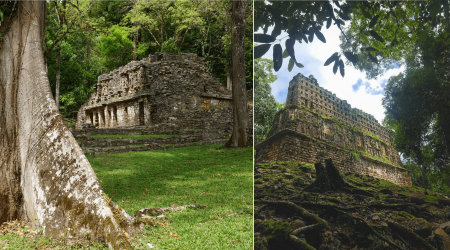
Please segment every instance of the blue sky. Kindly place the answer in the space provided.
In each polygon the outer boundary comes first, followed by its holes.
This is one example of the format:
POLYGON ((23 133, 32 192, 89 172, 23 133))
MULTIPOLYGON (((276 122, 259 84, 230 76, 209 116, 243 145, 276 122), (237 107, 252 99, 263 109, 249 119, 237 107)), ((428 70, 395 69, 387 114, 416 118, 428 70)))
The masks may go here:
MULTIPOLYGON (((317 80, 320 86, 336 94, 337 97, 348 102, 352 106, 360 109, 372 115, 381 123, 384 116, 384 109, 382 106, 382 98, 384 94, 384 88, 390 76, 398 74, 404 70, 403 66, 399 68, 397 65, 394 69, 385 71, 384 75, 374 80, 369 80, 365 77, 365 73, 358 71, 352 66, 345 65, 345 77, 340 76, 339 69, 335 76, 332 71, 333 63, 328 66, 323 66, 326 60, 335 52, 340 52, 339 46, 340 42, 339 40, 340 30, 333 24, 328 30, 324 26, 321 31, 326 39, 327 43, 323 43, 315 37, 312 43, 295 43, 295 55, 298 62, 302 63, 305 67, 301 69, 295 66, 290 73, 287 68, 288 62, 287 57, 283 62, 281 69, 277 72, 272 72, 278 76, 278 80, 271 84, 272 88, 272 93, 278 102, 284 103, 286 98, 289 82, 296 74, 301 73, 307 77, 312 73, 317 80)), ((263 57, 265 58, 272 59, 272 47, 263 57)), ((282 39, 281 44, 284 51, 286 39, 282 39)), ((284 37, 288 35, 283 33, 278 37, 284 37)), ((269 27, 268 35, 272 31, 269 27)), ((262 33, 262 29, 257 33, 262 33)))

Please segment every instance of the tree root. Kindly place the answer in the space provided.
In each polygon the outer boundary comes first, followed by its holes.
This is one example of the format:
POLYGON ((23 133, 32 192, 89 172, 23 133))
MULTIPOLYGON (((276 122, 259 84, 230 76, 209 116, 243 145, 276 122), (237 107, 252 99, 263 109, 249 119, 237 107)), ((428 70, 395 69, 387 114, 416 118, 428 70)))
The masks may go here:
POLYGON ((328 226, 328 222, 324 220, 316 215, 300 207, 294 203, 289 201, 258 201, 261 203, 277 206, 283 206, 288 208, 294 211, 299 213, 302 218, 309 223, 315 223, 312 225, 304 226, 297 229, 291 232, 290 237, 297 246, 301 249, 306 249, 310 250, 315 249, 307 243, 296 236, 296 235, 308 232, 309 231, 320 230, 324 229, 328 226))
POLYGON ((410 239, 411 243, 417 248, 427 250, 437 250, 431 244, 426 241, 421 237, 415 233, 411 231, 399 224, 395 222, 388 222, 388 226, 394 230, 399 234, 405 238, 410 239))
POLYGON ((144 208, 139 210, 135 215, 135 217, 142 217, 142 216, 147 214, 154 215, 161 214, 168 211, 179 211, 184 210, 188 207, 191 207, 195 209, 201 208, 199 209, 204 209, 206 206, 197 205, 193 204, 187 204, 189 205, 179 206, 175 206, 160 208, 144 208))
POLYGON ((145 215, 149 214, 154 215, 161 214, 168 211, 180 211, 185 209, 188 207, 199 208, 203 209, 207 206, 193 205, 192 204, 181 206, 176 206, 160 208, 144 208, 140 210, 133 216, 127 213, 126 211, 116 204, 109 198, 108 204, 113 212, 115 218, 121 227, 127 232, 126 236, 131 237, 138 233, 138 231, 144 229, 145 225, 149 225, 153 226, 157 224, 152 221, 146 221, 145 215))
POLYGON ((294 235, 291 234, 290 237, 291 239, 294 243, 296 247, 298 247, 299 250, 314 250, 316 249, 304 241, 294 235))
POLYGON ((345 212, 334 207, 331 208, 334 209, 334 210, 345 215, 350 218, 360 221, 364 226, 376 236, 383 241, 394 247, 398 249, 404 250, 405 249, 392 242, 384 237, 379 233, 371 226, 364 220, 358 217, 353 216, 345 212))

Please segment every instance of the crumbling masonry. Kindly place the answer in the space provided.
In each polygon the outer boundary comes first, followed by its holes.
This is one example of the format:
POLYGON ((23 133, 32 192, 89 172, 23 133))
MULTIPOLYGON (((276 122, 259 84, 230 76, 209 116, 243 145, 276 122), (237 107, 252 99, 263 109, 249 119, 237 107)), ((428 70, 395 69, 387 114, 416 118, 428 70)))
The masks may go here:
POLYGON ((230 136, 232 127, 232 93, 215 80, 204 65, 204 59, 194 54, 187 53, 182 55, 165 53, 157 53, 139 61, 134 61, 109 73, 98 76, 98 82, 94 87, 94 93, 87 102, 80 109, 77 115, 77 129, 99 128, 109 130, 113 129, 149 127, 159 127, 161 131, 170 127, 172 130, 189 129, 202 130, 203 138, 225 138, 230 136))
POLYGON ((272 161, 292 161, 314 163, 319 159, 331 158, 339 170, 363 174, 386 180, 397 184, 406 186, 411 185, 410 173, 402 167, 398 152, 392 146, 392 138, 387 128, 381 126, 373 116, 350 106, 345 100, 341 100, 329 91, 321 88, 313 77, 307 78, 299 73, 290 81, 285 109, 278 112, 275 117, 267 139, 255 147, 256 151, 255 162, 272 161))

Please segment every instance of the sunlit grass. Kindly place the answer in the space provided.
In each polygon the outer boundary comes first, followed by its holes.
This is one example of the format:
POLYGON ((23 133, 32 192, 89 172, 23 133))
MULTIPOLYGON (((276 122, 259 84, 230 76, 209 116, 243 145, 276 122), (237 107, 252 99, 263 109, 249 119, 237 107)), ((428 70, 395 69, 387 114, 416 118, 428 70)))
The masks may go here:
POLYGON ((149 243, 165 248, 174 247, 178 249, 252 249, 252 228, 253 224, 252 211, 253 192, 252 187, 252 148, 232 150, 215 150, 219 145, 189 147, 158 151, 134 152, 118 154, 107 154, 92 158, 88 158, 104 188, 105 193, 129 213, 133 215, 141 208, 151 208, 168 207, 175 204, 180 205, 193 204, 206 205, 205 209, 190 209, 179 212, 171 212, 165 214, 171 222, 167 227, 146 228, 144 237, 135 240, 136 248, 143 247, 149 243), (169 232, 176 233, 180 238, 170 237, 169 232))
MULTIPOLYGON (((164 221, 165 227, 159 225, 154 227, 147 225, 143 231, 131 240, 134 249, 151 249, 147 246, 148 242, 158 249, 252 249, 253 243, 253 223, 252 206, 253 202, 252 175, 252 149, 248 148, 232 150, 215 150, 221 145, 208 145, 156 151, 122 153, 118 154, 103 154, 93 158, 87 157, 103 186, 104 192, 129 213, 133 215, 141 208, 153 208, 168 207, 174 204, 180 205, 195 204, 207 206, 203 209, 189 209, 181 211, 163 213, 168 218, 164 221)), ((13 233, 0 237, 0 249, 67 249, 108 249, 105 244, 92 242, 71 245, 42 236, 31 238, 23 237, 13 233)))

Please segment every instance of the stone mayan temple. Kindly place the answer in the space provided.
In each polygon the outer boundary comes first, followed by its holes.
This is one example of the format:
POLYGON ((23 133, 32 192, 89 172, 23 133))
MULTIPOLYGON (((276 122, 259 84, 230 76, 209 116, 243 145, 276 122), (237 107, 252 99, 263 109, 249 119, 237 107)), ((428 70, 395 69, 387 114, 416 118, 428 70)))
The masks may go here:
POLYGON ((321 88, 313 77, 308 78, 299 73, 290 81, 285 109, 278 112, 275 117, 267 139, 255 147, 256 151, 255 162, 274 161, 290 161, 314 163, 319 159, 331 158, 336 167, 341 171, 353 172, 368 175, 395 183, 399 185, 408 186, 412 185, 410 173, 402 167, 398 152, 392 147, 392 138, 387 128, 381 126, 373 116, 350 106, 345 100, 341 100, 329 91, 321 88))
POLYGON ((230 136, 232 127, 232 99, 231 92, 224 87, 216 80, 212 76, 204 65, 204 59, 194 54, 185 54, 181 55, 165 53, 157 53, 139 61, 133 61, 126 65, 109 73, 98 76, 98 82, 94 87, 94 93, 78 112, 77 117, 77 129, 86 129, 93 128, 104 129, 119 128, 170 127, 174 129, 188 128, 202 130, 214 138, 230 136))

